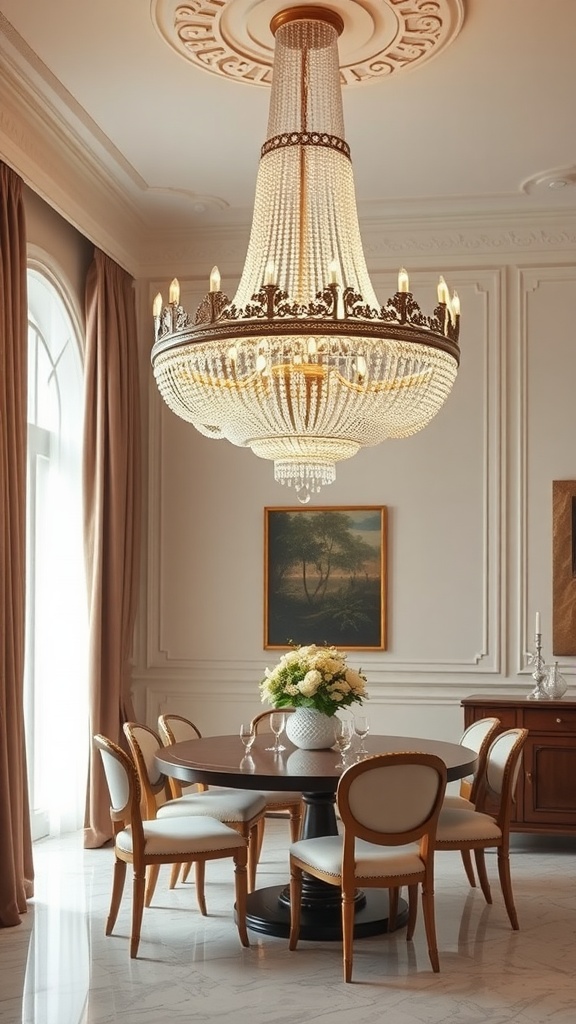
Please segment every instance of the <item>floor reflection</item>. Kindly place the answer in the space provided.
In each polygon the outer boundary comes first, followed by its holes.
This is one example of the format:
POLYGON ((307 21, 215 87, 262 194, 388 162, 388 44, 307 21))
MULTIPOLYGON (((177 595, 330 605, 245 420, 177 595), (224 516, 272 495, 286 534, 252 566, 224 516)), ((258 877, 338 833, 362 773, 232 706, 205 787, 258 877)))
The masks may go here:
MULTIPOLYGON (((450 1024, 572 1024, 574 1017, 573 947, 576 892, 571 882, 575 842, 514 841, 510 860, 521 931, 515 934, 510 928, 499 888, 495 855, 486 857, 494 904, 487 906, 479 889, 469 889, 458 854, 443 853, 436 861, 436 905, 441 974, 430 971, 421 912, 413 942, 407 943, 404 930, 355 942, 354 984, 342 984, 340 943, 301 942, 291 954, 285 940, 251 934, 251 949, 241 949, 232 915, 233 888, 229 870, 216 861, 207 866, 206 891, 208 918, 199 916, 192 879, 171 892, 168 887, 169 868, 162 868, 153 905, 145 909, 139 959, 129 960, 131 889, 129 878, 114 935, 104 936, 112 873, 112 849, 83 851, 80 834, 35 845, 37 894, 20 927, 0 930, 0 1024, 168 1024, 214 1022, 225 1024, 383 1024, 432 1024, 449 1019, 450 1024)), ((260 886, 276 885, 287 877, 288 826, 284 820, 269 821, 257 880, 260 886)))

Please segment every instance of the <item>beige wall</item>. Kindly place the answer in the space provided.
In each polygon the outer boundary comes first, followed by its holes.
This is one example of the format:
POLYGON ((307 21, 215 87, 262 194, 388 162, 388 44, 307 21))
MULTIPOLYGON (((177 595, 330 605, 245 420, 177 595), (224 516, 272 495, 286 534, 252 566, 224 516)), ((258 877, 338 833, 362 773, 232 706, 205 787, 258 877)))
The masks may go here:
MULTIPOLYGON (((576 265, 569 232, 548 221, 513 223, 485 220, 455 222, 441 232, 434 224, 362 225, 373 282, 382 300, 394 291, 398 265, 407 265, 413 289, 422 306, 432 309, 439 271, 458 291, 462 300, 461 371, 446 406, 426 430, 410 439, 384 444, 338 466, 336 483, 322 492, 319 501, 328 505, 386 505, 388 509, 388 650, 351 653, 350 661, 366 670, 371 698, 369 708, 374 730, 456 738, 462 729, 461 697, 487 689, 532 689, 524 654, 531 644, 535 610, 541 610, 545 657, 551 658, 551 480, 576 477, 575 339, 576 265)), ((264 507, 296 504, 290 492, 274 483, 272 465, 226 443, 207 440, 167 410, 159 398, 150 369, 152 296, 176 274, 181 277, 184 302, 193 308, 205 291, 209 269, 224 251, 226 285, 231 291, 245 256, 245 232, 226 237, 220 233, 189 240, 186 249, 163 247, 164 273, 151 279, 140 273, 136 289, 140 326, 145 492, 142 586, 134 654, 134 695, 138 716, 152 723, 161 709, 190 714, 206 733, 234 731, 242 718, 259 710, 258 679, 278 655, 263 649, 263 545, 264 507)), ((32 251, 50 252, 82 311, 85 275, 94 246, 32 192, 26 191, 27 218, 32 251)), ((573 688, 576 659, 561 659, 562 669, 573 688)))
MULTIPOLYGON (((363 225, 373 282, 382 300, 394 291, 399 263, 408 266, 412 288, 424 307, 432 308, 439 271, 457 289, 462 301, 461 368, 453 393, 435 420, 420 435, 367 450, 337 468, 337 480, 314 501, 329 505, 387 505, 389 518, 388 575, 388 649, 383 652, 353 652, 349 660, 367 672, 374 729, 457 739, 462 728, 461 697, 482 690, 513 689, 522 695, 533 689, 525 656, 533 641, 535 610, 541 610, 545 657, 551 659, 551 519, 552 479, 576 477, 576 405, 572 393, 576 370, 576 349, 573 327, 576 298, 576 266, 569 236, 542 222, 511 224, 499 221, 453 223, 444 235, 433 225, 396 225, 382 237, 378 225, 363 225)), ((258 680, 279 655, 263 649, 263 508, 297 504, 291 492, 274 483, 272 465, 224 441, 207 440, 164 406, 148 373, 148 514, 146 563, 134 682, 136 706, 151 721, 164 709, 191 715, 205 732, 234 731, 241 719, 259 709, 258 680)), ((149 362, 152 295, 175 274, 181 275, 184 303, 193 309, 206 288, 207 272, 217 257, 213 240, 197 240, 184 271, 176 253, 163 281, 155 279, 142 299, 144 362, 149 362)), ((243 248, 237 243, 237 266, 228 267, 229 290, 242 266, 243 248)), ((574 683, 574 659, 564 659, 563 673, 574 683)), ((236 253, 233 239, 225 251, 236 253)))

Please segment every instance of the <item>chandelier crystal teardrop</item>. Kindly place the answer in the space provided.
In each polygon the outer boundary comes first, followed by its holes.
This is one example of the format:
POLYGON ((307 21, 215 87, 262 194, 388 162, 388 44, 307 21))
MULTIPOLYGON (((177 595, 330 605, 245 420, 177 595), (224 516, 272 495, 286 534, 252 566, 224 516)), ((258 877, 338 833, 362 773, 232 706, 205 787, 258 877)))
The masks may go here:
POLYGON ((192 318, 180 304, 179 284, 173 280, 167 306, 158 294, 154 303, 155 343, 152 350, 153 371, 162 396, 171 409, 209 438, 224 438, 274 462, 275 480, 294 487, 301 503, 335 479, 335 464, 384 439, 406 437, 424 428, 443 405, 453 385, 459 365, 460 302, 440 277, 437 307, 426 317, 414 300, 405 268, 400 269, 397 292, 380 307, 369 277, 361 244, 349 147, 345 143, 337 41, 344 25, 338 13, 313 5, 281 11, 271 21, 275 50, 267 137, 261 151, 251 232, 244 270, 232 301, 221 290, 217 267, 210 274, 210 289, 192 318))

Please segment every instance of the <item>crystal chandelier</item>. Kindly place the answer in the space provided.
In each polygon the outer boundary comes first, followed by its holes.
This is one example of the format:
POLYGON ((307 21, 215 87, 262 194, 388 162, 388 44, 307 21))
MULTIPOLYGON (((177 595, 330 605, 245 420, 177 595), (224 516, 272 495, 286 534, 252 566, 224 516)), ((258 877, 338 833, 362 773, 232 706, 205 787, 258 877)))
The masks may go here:
POLYGON ((344 135, 337 41, 344 24, 338 12, 310 5, 283 10, 272 18, 275 52, 267 137, 261 151, 250 240, 242 276, 232 301, 221 290, 218 268, 211 270, 210 289, 192 318, 181 305, 178 280, 172 282, 167 306, 158 294, 154 302, 155 343, 151 352, 154 374, 162 397, 173 411, 209 438, 224 438, 274 462, 275 480, 294 487, 298 500, 306 504, 312 493, 335 480, 335 463, 388 438, 404 438, 424 428, 443 405, 453 385, 459 364, 459 300, 440 277, 437 307, 426 317, 413 298, 405 269, 400 269, 397 292, 380 306, 368 275, 359 230, 350 153, 344 135))

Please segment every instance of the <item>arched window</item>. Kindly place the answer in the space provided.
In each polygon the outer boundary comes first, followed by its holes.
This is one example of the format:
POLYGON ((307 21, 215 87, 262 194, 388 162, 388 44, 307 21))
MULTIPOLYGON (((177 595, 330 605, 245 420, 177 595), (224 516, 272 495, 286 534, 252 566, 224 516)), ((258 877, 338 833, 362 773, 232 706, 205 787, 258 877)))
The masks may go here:
POLYGON ((82 531, 82 459, 83 386, 79 320, 54 274, 40 261, 30 261, 28 273, 28 449, 25 707, 33 837, 77 829, 83 826, 88 743, 87 654, 87 613, 82 531))

